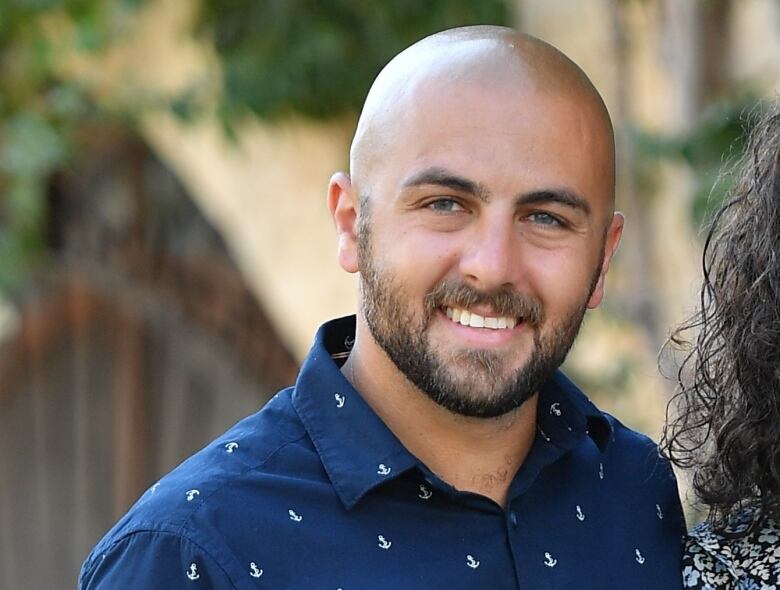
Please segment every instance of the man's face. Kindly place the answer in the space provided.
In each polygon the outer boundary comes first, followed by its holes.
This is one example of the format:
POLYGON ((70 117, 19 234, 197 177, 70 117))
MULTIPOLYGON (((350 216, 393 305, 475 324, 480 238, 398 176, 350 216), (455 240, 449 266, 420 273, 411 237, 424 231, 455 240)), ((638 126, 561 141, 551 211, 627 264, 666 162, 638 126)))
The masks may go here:
POLYGON ((358 265, 361 276, 361 311, 373 338, 406 377, 439 404, 459 414, 484 417, 503 415, 532 396, 564 359, 578 331, 585 310, 601 302, 604 253, 611 255, 621 231, 612 229, 610 143, 604 131, 572 100, 530 93, 521 100, 507 88, 466 86, 457 94, 429 96, 433 86, 416 90, 415 105, 403 110, 389 151, 373 170, 370 192, 363 200, 358 225, 358 265))

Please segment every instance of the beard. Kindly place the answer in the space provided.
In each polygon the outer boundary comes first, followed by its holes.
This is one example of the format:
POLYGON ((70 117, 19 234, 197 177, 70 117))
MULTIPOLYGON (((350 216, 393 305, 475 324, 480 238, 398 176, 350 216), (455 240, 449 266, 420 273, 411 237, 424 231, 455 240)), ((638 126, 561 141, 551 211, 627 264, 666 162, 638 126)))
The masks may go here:
POLYGON ((380 271, 373 253, 367 207, 362 207, 358 225, 358 257, 361 309, 372 336, 403 375, 418 389, 439 405, 454 413, 469 417, 488 418, 501 416, 519 407, 536 393, 564 361, 577 335, 587 307, 587 303, 600 275, 600 267, 596 268, 587 296, 555 324, 549 327, 546 334, 540 329, 545 320, 543 306, 537 298, 510 290, 482 292, 464 283, 445 281, 438 284, 425 298, 421 317, 413 311, 404 292, 402 283, 392 273, 380 271), (521 367, 509 369, 519 353, 516 349, 502 351, 466 348, 448 351, 434 349, 428 337, 431 320, 447 306, 466 309, 477 304, 489 305, 496 315, 521 318, 525 329, 532 329, 533 347, 526 362, 521 367))

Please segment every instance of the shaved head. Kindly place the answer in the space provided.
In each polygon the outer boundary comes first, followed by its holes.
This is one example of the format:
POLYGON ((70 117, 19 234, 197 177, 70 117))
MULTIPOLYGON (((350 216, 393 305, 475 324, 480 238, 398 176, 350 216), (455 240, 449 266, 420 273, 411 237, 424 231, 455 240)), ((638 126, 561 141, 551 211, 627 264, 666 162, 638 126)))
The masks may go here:
POLYGON ((380 73, 372 85, 360 116, 350 153, 350 172, 354 186, 363 196, 372 193, 372 175, 388 153, 399 149, 398 141, 408 120, 407 113, 425 101, 436 109, 437 97, 455 97, 467 87, 477 87, 501 99, 521 103, 532 95, 573 101, 602 137, 603 172, 609 177, 611 186, 611 203, 614 208, 614 139, 609 114, 599 94, 583 71, 560 51, 539 39, 506 27, 490 26, 471 26, 444 31, 422 39, 393 58, 380 73))

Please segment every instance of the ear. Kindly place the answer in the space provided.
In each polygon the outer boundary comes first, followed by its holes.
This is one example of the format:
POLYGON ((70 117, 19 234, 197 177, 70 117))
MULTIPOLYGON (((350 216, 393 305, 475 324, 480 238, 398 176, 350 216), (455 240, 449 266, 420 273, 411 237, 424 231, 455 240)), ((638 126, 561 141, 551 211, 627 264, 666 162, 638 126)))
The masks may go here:
POLYGON ((357 241, 357 220, 359 200, 353 189, 349 176, 343 172, 338 172, 331 177, 329 184, 327 200, 329 209, 338 235, 338 263, 346 272, 353 273, 358 272, 357 241))
POLYGON ((606 234, 603 259, 599 276, 595 287, 588 301, 587 308, 593 309, 599 306, 603 299, 605 291, 605 278, 609 268, 610 262, 619 244, 623 229, 625 220, 621 212, 614 212, 612 220, 606 234))

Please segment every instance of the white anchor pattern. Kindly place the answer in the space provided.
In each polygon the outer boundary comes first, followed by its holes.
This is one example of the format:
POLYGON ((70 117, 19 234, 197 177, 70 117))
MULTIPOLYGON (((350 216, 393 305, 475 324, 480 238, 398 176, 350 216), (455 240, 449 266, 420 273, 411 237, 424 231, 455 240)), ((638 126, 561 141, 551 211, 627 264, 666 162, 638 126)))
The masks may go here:
POLYGON ((290 509, 288 511, 289 519, 295 522, 301 522, 303 519, 303 517, 295 512, 294 510, 290 509))
POLYGON ((645 563, 645 559, 643 555, 641 553, 639 549, 635 549, 635 561, 640 565, 645 563))
MULTIPOLYGON (((428 501, 434 494, 425 482, 417 484, 417 498, 428 501)), ((255 579, 261 578, 264 574, 264 569, 260 568, 256 561, 250 561, 247 575, 255 579)), ((194 582, 201 578, 197 563, 192 562, 186 573, 188 579, 194 582)), ((393 542, 380 533, 377 537, 377 548, 384 550, 388 550, 393 546, 393 542)), ((544 552, 543 564, 548 568, 555 568, 558 564, 558 559, 550 552, 544 552)), ((473 570, 479 569, 481 561, 469 553, 465 559, 466 566, 473 570)), ((642 566, 647 560, 639 548, 634 548, 634 561, 642 566)), ((298 523, 303 522, 303 517, 293 509, 288 509, 289 520, 298 523)), ((377 469, 377 474, 385 476, 392 472, 392 468, 380 462, 377 469)), ((583 522, 586 517, 581 505, 577 504, 575 508, 575 516, 578 521, 583 522)), ((192 489, 186 492, 187 501, 191 501, 200 495, 200 490, 192 489)), ((231 454, 240 446, 235 442, 231 442, 224 445, 226 452, 231 454)), ((655 503, 654 507, 658 520, 663 519, 664 515, 659 504, 655 503)), ((599 463, 599 478, 603 480, 603 464, 599 463)), ((161 483, 157 482, 150 488, 153 493, 161 483)))
POLYGON ((250 573, 249 575, 254 578, 260 578, 263 574, 264 573, 263 569, 259 569, 256 563, 254 561, 250 563, 250 573))
POLYGON ((334 393, 334 397, 336 401, 336 407, 340 409, 344 407, 345 403, 345 396, 342 395, 338 393, 334 393))
POLYGON ((429 499, 433 496, 433 492, 427 488, 424 484, 420 484, 419 487, 420 492, 418 495, 418 497, 424 500, 428 500, 429 499))
MULTIPOLYGON (((417 498, 428 501, 434 494, 426 483, 417 483, 417 498)), ((256 580, 264 576, 264 570, 254 561, 250 561, 247 574, 256 580)), ((186 573, 188 579, 194 582, 201 578, 197 562, 192 562, 186 573)), ((543 565, 547 568, 555 568, 559 562, 552 552, 544 552, 543 565)), ((377 548, 387 551, 393 546, 393 542, 380 533, 377 537, 377 548)), ((465 556, 465 563, 468 568, 475 570, 479 568, 482 562, 470 553, 465 556)), ((298 523, 303 522, 303 516, 290 507, 288 511, 289 520, 298 523)), ((646 558, 639 549, 635 547, 633 557, 635 562, 640 565, 645 564, 646 558)), ((587 519, 581 505, 576 504, 574 514, 577 520, 582 522, 587 519)), ((388 466, 380 462, 377 469, 377 475, 388 475, 393 470, 388 466)), ((235 441, 223 445, 227 453, 232 453, 240 446, 235 441)), ((200 490, 192 489, 186 492, 187 501, 191 501, 200 495, 200 490)), ((663 513, 660 506, 657 502, 654 506, 658 520, 663 519, 663 513)), ((599 463, 599 477, 603 480, 603 464, 599 463)), ((157 482, 151 489, 153 493, 161 483, 157 482)))
POLYGON ((585 515, 582 510, 580 505, 577 505, 575 514, 577 519, 580 521, 584 521, 585 519, 585 515))
POLYGON ((189 569, 186 574, 188 578, 192 581, 197 581, 200 577, 200 576, 198 572, 197 564, 193 562, 190 566, 189 569))

